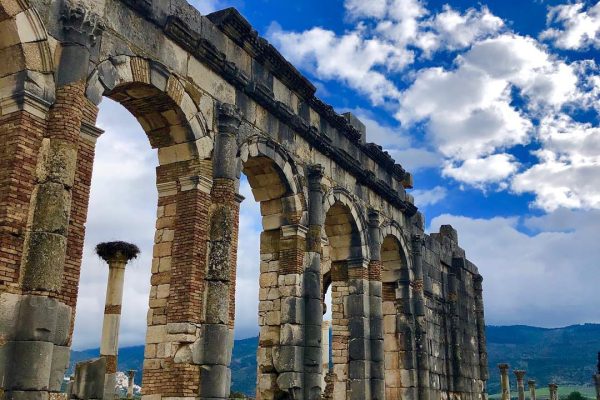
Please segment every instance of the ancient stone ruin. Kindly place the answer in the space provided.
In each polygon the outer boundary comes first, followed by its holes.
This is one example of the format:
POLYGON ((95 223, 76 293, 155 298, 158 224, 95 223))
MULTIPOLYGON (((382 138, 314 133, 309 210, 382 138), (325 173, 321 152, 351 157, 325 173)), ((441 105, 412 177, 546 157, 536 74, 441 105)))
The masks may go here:
POLYGON ((377 145, 366 141, 365 126, 352 114, 340 115, 315 96, 315 87, 263 39, 234 8, 203 16, 184 0, 0 0, 0 315, 0 394, 8 400, 42 400, 58 398, 69 357, 96 139, 103 133, 95 125, 99 102, 106 96, 120 103, 137 118, 158 154, 157 185, 159 195, 142 387, 145 400, 228 398, 235 309, 236 256, 239 204, 238 183, 242 173, 247 177, 262 214, 260 281, 257 399, 484 399, 487 376, 481 276, 459 246, 457 233, 450 225, 431 235, 424 234, 424 219, 406 190, 413 187, 412 176, 377 145), (333 369, 324 361, 323 316, 325 291, 332 292, 332 339, 333 369))

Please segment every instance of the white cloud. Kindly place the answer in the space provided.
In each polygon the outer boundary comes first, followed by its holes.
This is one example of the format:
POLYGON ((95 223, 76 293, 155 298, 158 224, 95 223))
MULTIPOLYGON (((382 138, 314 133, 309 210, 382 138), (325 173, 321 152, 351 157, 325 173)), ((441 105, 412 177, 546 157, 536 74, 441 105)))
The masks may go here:
POLYGON ((541 33, 540 39, 552 41, 553 45, 562 49, 578 50, 591 47, 600 48, 600 2, 586 8, 586 3, 582 2, 570 3, 549 8, 547 20, 548 29, 541 33))
POLYGON ((552 211, 560 207, 579 208, 600 208, 600 128, 587 123, 579 123, 564 115, 552 117, 546 117, 540 122, 539 137, 543 148, 535 152, 539 162, 514 178, 512 187, 517 193, 532 192, 536 195, 535 205, 545 210, 552 211))
POLYGON ((448 192, 446 188, 441 186, 437 186, 433 188, 425 190, 413 190, 411 193, 415 200, 415 205, 418 207, 422 207, 436 204, 446 198, 448 192))
POLYGON ((223 5, 221 0, 190 0, 190 4, 199 10, 203 15, 209 14, 225 7, 223 5))
POLYGON ((496 154, 481 158, 468 159, 463 162, 449 162, 444 166, 443 175, 456 179, 457 181, 464 182, 477 187, 484 187, 490 183, 494 183, 501 184, 501 189, 505 186, 503 182, 517 171, 519 165, 515 158, 508 154, 503 153, 501 154, 496 154))
POLYGON ((563 209, 544 216, 523 221, 525 225, 538 230, 537 234, 529 236, 519 231, 519 218, 476 219, 451 215, 443 215, 432 220, 430 229, 437 230, 441 224, 450 224, 458 230, 460 243, 465 248, 468 258, 478 265, 480 272, 484 277, 484 301, 486 308, 486 323, 499 325, 520 324, 548 327, 554 327, 587 322, 600 322, 600 310, 592 299, 597 299, 597 283, 600 279, 600 271, 597 261, 600 257, 600 248, 597 244, 597 228, 600 223, 600 211, 587 211, 571 212, 563 209))
POLYGON ((319 79, 339 79, 368 96, 374 104, 381 104, 386 100, 398 99, 399 91, 391 81, 381 72, 374 69, 383 68, 389 71, 397 71, 412 61, 412 53, 375 39, 364 39, 359 31, 354 31, 338 36, 332 31, 317 27, 300 33, 283 31, 277 24, 272 24, 267 34, 269 38, 290 61, 296 65, 311 70, 319 79))

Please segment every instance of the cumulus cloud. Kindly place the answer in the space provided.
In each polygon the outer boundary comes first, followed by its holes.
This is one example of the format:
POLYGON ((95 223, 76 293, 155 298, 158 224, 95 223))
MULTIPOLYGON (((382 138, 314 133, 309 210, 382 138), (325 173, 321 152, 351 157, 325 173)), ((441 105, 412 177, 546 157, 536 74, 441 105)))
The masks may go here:
POLYGON ((508 154, 503 153, 501 154, 496 154, 481 158, 468 159, 462 162, 447 162, 442 172, 444 176, 452 177, 458 181, 467 183, 477 187, 484 187, 491 183, 496 183, 503 187, 503 182, 517 171, 519 164, 513 156, 508 154))
POLYGON ((547 24, 549 28, 541 33, 540 39, 551 41, 555 47, 562 49, 577 50, 585 49, 591 47, 600 48, 600 2, 586 7, 586 2, 578 2, 570 4, 566 4, 550 7, 547 18, 547 24))
POLYGON ((576 212, 560 209, 541 217, 522 220, 514 218, 477 219, 453 215, 443 215, 431 220, 431 230, 437 230, 441 224, 450 224, 459 231, 459 239, 469 258, 477 264, 484 278, 484 300, 486 308, 486 323, 499 325, 522 324, 546 327, 554 327, 587 322, 600 322, 600 310, 592 299, 597 298, 597 283, 600 279, 600 270, 597 266, 597 261, 600 256, 600 249, 597 245, 597 228, 600 223, 600 211, 580 211, 576 212), (521 224, 535 230, 535 234, 530 236, 519 231, 521 224))
POLYGON ((542 143, 542 148, 534 153, 537 157, 539 162, 514 178, 512 187, 517 193, 531 192, 536 194, 535 204, 540 208, 551 211, 561 207, 578 208, 600 208, 600 128, 596 127, 589 123, 580 123, 564 115, 545 117, 540 123, 539 138, 542 143))
POLYGON ((418 207, 422 207, 436 204, 446 198, 448 192, 446 188, 441 186, 437 186, 431 189, 421 190, 413 190, 411 193, 415 200, 415 205, 418 207))

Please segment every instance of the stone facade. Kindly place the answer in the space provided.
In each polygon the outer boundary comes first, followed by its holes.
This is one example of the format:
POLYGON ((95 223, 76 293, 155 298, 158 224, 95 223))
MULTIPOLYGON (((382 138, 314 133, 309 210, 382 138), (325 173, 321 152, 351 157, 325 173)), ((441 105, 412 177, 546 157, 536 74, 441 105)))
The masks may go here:
POLYGON ((240 175, 245 174, 260 205, 263 229, 260 246, 259 342, 257 395, 258 399, 484 399, 487 378, 481 276, 459 246, 456 231, 445 225, 438 234, 424 235, 424 221, 406 190, 412 188, 412 177, 376 144, 366 143, 365 126, 351 114, 340 115, 313 95, 316 89, 232 8, 203 17, 184 0, 0 0, 0 83, 0 393, 7 399, 46 399, 56 397, 67 364, 74 319, 95 142, 102 132, 94 126, 100 101, 106 96, 120 103, 137 118, 158 154, 157 187, 159 193, 142 386, 145 400, 228 398, 234 318, 240 175), (323 306, 331 307, 333 367, 329 372, 323 362, 323 306), (325 291, 332 290, 332 305, 323 304, 325 291))

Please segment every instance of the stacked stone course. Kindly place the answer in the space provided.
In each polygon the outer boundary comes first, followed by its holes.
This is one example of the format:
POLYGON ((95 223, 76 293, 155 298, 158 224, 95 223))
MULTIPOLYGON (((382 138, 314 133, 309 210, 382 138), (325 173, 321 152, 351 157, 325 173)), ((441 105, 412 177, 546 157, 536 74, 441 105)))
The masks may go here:
MULTIPOLYGON (((0 55, 11 62, 0 66, 0 393, 10 400, 43 400, 56 397, 67 362, 73 326, 96 140, 103 132, 94 126, 100 101, 107 96, 120 103, 137 118, 158 154, 157 182, 158 198, 142 384, 144 400, 226 399, 229 395, 231 350, 233 338, 241 173, 245 174, 262 211, 258 311, 259 332, 257 399, 484 399, 487 375, 481 276, 458 245, 457 232, 445 225, 437 234, 425 235, 423 219, 406 190, 413 187, 412 177, 376 144, 366 143, 366 128, 352 113, 341 115, 314 96, 315 87, 254 31, 234 8, 202 16, 185 1, 73 0, 58 3, 0 0, 0 55), (325 345, 323 307, 332 307, 332 342, 325 345), (332 305, 324 305, 325 291, 332 290, 332 305), (327 363, 327 347, 332 350, 333 368, 327 363)), ((100 362, 85 365, 91 375, 107 367, 100 362)))

